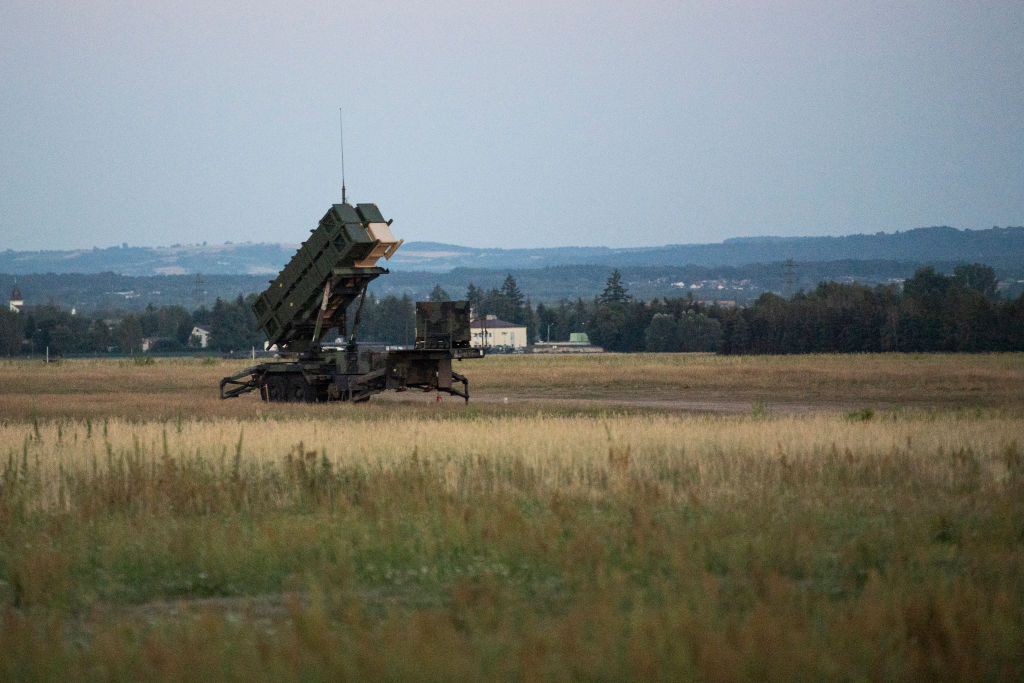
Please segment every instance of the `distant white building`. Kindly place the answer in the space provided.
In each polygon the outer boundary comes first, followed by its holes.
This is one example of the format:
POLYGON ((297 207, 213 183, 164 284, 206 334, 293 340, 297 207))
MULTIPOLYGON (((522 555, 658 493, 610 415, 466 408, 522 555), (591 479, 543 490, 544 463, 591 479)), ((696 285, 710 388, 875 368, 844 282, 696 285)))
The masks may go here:
POLYGON ((21 292, 16 283, 16 281, 11 293, 9 305, 10 305, 10 311, 17 313, 20 313, 24 307, 24 303, 21 292))
POLYGON ((508 347, 514 349, 525 349, 528 343, 526 326, 507 322, 499 319, 493 315, 488 315, 484 318, 473 320, 471 324, 471 346, 476 348, 499 347, 508 347))
POLYGON ((210 330, 197 326, 195 326, 192 331, 190 337, 190 341, 201 348, 207 348, 209 343, 210 330))

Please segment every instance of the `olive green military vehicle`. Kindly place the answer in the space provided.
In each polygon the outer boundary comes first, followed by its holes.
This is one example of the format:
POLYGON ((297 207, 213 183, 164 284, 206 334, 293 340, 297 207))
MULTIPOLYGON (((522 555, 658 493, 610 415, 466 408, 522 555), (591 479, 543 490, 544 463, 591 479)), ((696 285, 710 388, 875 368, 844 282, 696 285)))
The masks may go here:
POLYGON ((416 340, 412 348, 374 347, 359 344, 356 334, 368 284, 389 271, 377 265, 379 258, 389 259, 403 242, 394 238, 389 225, 375 204, 349 204, 344 201, 333 205, 282 271, 258 297, 252 307, 271 348, 277 347, 281 359, 255 365, 224 379, 220 383, 220 398, 233 398, 257 389, 263 401, 364 401, 385 390, 417 389, 447 393, 469 400, 468 378, 452 370, 453 361, 482 357, 483 351, 470 346, 470 311, 468 301, 416 303, 416 340), (351 332, 345 344, 330 346, 320 343, 331 328, 345 334, 349 309, 357 300, 351 332))

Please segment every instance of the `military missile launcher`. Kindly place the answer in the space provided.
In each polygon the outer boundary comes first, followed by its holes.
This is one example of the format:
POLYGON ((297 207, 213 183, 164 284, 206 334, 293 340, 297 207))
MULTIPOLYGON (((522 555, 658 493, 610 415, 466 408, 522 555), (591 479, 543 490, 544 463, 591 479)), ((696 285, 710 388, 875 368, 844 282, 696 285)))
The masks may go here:
POLYGON ((416 336, 413 348, 375 348, 359 344, 356 334, 368 284, 389 271, 376 263, 382 258, 389 259, 403 242, 394 238, 389 225, 374 204, 349 204, 344 201, 333 205, 282 271, 257 298, 252 308, 270 346, 279 349, 281 359, 256 365, 221 380, 220 398, 232 398, 257 389, 263 401, 364 401, 385 390, 419 389, 442 392, 469 399, 468 379, 452 370, 452 361, 483 356, 482 350, 470 346, 470 314, 468 301, 416 303, 416 336), (350 335, 344 344, 330 347, 321 343, 325 334, 334 327, 344 335, 349 308, 358 300, 350 335))

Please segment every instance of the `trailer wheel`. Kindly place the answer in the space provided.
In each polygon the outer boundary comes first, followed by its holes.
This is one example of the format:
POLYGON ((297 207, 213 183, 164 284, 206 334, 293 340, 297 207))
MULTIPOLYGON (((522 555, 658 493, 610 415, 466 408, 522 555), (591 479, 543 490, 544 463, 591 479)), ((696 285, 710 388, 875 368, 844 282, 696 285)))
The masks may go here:
POLYGON ((273 402, 280 402, 288 400, 287 383, 287 378, 276 375, 267 375, 265 381, 267 400, 273 402))
POLYGON ((316 397, 313 389, 302 375, 296 375, 288 379, 288 395, 287 400, 295 402, 314 402, 316 397))

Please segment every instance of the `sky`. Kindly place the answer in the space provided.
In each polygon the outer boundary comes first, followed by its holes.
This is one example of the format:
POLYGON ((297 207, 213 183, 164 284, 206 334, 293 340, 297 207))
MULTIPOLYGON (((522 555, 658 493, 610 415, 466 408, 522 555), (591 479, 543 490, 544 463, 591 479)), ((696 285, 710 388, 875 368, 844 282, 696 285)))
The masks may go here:
POLYGON ((300 242, 342 192, 339 110, 343 113, 345 182, 350 202, 376 202, 399 238, 479 247, 630 246, 717 242, 730 237, 844 235, 943 225, 970 229, 1024 225, 1024 4, 1021 0, 833 1, 828 0, 631 2, 579 1, 460 2, 197 1, 5 0, 0 6, 0 249, 28 250, 237 242, 300 242))

